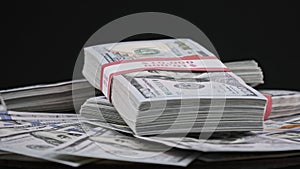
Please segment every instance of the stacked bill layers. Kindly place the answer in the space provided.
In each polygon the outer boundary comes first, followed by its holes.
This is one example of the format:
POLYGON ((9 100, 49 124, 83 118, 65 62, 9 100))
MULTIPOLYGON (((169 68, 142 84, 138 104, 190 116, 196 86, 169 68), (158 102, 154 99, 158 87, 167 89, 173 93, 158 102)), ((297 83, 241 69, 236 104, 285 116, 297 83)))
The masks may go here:
POLYGON ((251 86, 256 86, 264 83, 263 78, 263 73, 261 68, 259 67, 257 62, 253 60, 248 60, 244 61, 240 61, 230 62, 224 63, 230 70, 241 78, 248 84, 251 86))
MULTIPOLYGON (((83 75, 95 88, 103 90, 103 84, 109 80, 104 71, 105 66, 119 62, 131 62, 135 60, 144 60, 158 58, 163 61, 173 58, 181 58, 189 56, 199 56, 203 61, 203 71, 179 71, 161 70, 141 71, 126 73, 124 74, 120 73, 113 77, 112 83, 104 94, 110 98, 116 109, 122 118, 135 134, 140 135, 153 135, 158 134, 181 133, 223 131, 243 131, 262 130, 263 127, 262 122, 266 104, 266 98, 261 94, 249 86, 240 78, 231 72, 223 71, 205 71, 214 66, 214 61, 204 61, 216 56, 197 43, 188 39, 171 39, 167 40, 127 42, 122 43, 93 46, 85 48, 85 61, 83 71, 83 75)), ((220 61, 216 66, 224 66, 220 61)), ((117 69, 123 70, 122 64, 117 69)))
POLYGON ((55 112, 63 112, 74 111, 74 106, 73 101, 77 103, 75 105, 82 104, 86 99, 90 97, 95 95, 95 91, 91 89, 91 85, 84 79, 76 80, 58 83, 47 85, 37 85, 31 86, 12 89, 4 90, 0 91, 0 95, 2 96, 4 101, 6 105, 9 110, 22 111, 55 112))
POLYGON ((300 114, 300 92, 298 91, 285 90, 281 90, 263 89, 265 90, 260 90, 260 92, 271 95, 272 97, 272 109, 271 113, 270 118, 275 118, 279 117, 290 116, 298 114, 300 114))

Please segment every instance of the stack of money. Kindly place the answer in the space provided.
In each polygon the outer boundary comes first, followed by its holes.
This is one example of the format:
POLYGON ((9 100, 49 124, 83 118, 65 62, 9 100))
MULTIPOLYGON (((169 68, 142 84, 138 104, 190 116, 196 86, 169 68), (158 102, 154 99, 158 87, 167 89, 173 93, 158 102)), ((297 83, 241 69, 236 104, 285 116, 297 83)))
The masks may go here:
POLYGON ((121 125, 125 126, 126 124, 110 102, 104 97, 106 96, 101 96, 97 97, 94 97, 87 99, 81 107, 80 111, 80 115, 85 118, 90 119, 96 119, 101 121, 104 122, 112 124, 121 125))
MULTIPOLYGON (((135 134, 140 135, 150 135, 174 133, 187 133, 200 132, 223 131, 241 131, 262 130, 263 126, 263 119, 266 103, 266 98, 260 93, 249 86, 240 78, 231 72, 192 72, 170 71, 154 70, 156 71, 143 71, 118 75, 113 77, 112 86, 106 86, 108 92, 103 94, 111 96, 111 101, 122 118, 135 134)), ((173 39, 167 40, 128 42, 113 44, 99 45, 85 48, 85 61, 83 70, 83 74, 88 81, 97 89, 101 89, 100 78, 101 82, 108 81, 105 72, 101 72, 102 65, 114 62, 128 60, 156 58, 184 57, 194 55, 206 58, 213 57, 215 55, 204 48, 204 47, 189 39, 173 39)), ((118 69, 122 70, 122 64, 118 69)), ((208 64, 203 66, 213 66, 208 64)))
POLYGON ((241 78, 248 84, 251 86, 256 86, 264 83, 263 78, 263 73, 261 68, 259 67, 257 62, 253 60, 248 60, 244 61, 240 61, 230 62, 224 63, 230 70, 241 78))
POLYGON ((86 99, 95 94, 93 90, 91 90, 91 85, 84 79, 76 80, 58 83, 47 85, 37 85, 5 90, 1 90, 0 93, 4 100, 9 110, 22 111, 56 112, 62 112, 73 111, 74 109, 73 101, 75 100, 78 104, 83 103, 86 99), (73 95, 74 91, 77 95, 73 95))
POLYGON ((287 116, 291 116, 293 115, 300 114, 300 93, 299 91, 283 90, 265 89, 259 91, 262 93, 271 95, 272 99, 272 110, 270 115, 269 118, 279 118, 287 116))
POLYGON ((120 131, 120 132, 133 134, 132 130, 130 129, 126 123, 119 114, 113 105, 107 100, 105 96, 96 96, 98 97, 94 97, 90 98, 84 102, 81 107, 79 113, 80 117, 85 118, 83 119, 88 119, 89 123, 109 129, 116 131, 120 131), (91 118, 93 121, 90 120, 91 118))

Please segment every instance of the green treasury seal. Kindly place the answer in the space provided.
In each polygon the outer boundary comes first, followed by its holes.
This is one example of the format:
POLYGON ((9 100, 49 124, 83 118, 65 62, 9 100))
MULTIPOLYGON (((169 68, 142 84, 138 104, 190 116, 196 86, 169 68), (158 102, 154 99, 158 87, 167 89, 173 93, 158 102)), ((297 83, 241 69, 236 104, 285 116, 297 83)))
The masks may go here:
POLYGON ((148 48, 141 48, 134 50, 135 53, 139 55, 155 55, 159 53, 160 53, 160 51, 156 49, 148 48))

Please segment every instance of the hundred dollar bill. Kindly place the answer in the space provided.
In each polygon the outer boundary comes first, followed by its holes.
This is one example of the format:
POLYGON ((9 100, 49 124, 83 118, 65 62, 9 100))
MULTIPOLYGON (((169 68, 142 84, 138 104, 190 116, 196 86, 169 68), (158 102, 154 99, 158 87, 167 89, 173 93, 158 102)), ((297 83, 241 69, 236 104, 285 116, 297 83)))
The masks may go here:
POLYGON ((5 136, 0 138, 0 150, 24 155, 47 160, 64 164, 76 167, 89 162, 95 161, 95 159, 79 157, 64 155, 60 155, 55 153, 54 149, 60 145, 64 144, 72 140, 85 135, 85 131, 82 129, 80 124, 76 124, 62 124, 58 126, 54 127, 46 127, 42 130, 33 130, 29 132, 23 133, 19 133, 16 135, 5 136))
POLYGON ((233 133, 229 134, 227 133, 213 136, 207 140, 202 140, 198 138, 193 138, 185 137, 187 138, 165 137, 138 137, 149 141, 153 141, 167 145, 190 150, 196 150, 206 152, 268 152, 293 151, 300 150, 299 137, 299 128, 293 128, 295 129, 284 130, 272 132, 254 133, 233 133))
POLYGON ((96 133, 88 137, 82 138, 65 145, 56 148, 57 153, 85 157, 105 159, 123 161, 136 162, 169 165, 182 166, 186 166, 198 157, 199 153, 188 151, 171 149, 161 144, 145 141, 129 136, 123 135, 115 131, 109 130, 103 128, 103 129, 96 133))
POLYGON ((21 134, 26 133, 30 133, 28 132, 42 130, 52 128, 50 127, 43 126, 27 127, 27 126, 23 128, 0 128, 0 138, 2 137, 6 137, 8 136, 21 134))

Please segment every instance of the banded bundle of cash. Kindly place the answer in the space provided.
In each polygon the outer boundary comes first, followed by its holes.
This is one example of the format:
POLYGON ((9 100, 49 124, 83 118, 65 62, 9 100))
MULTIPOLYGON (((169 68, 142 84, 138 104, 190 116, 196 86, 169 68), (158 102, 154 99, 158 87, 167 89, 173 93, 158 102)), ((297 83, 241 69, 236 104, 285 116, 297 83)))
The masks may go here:
POLYGON ((299 91, 283 90, 265 89, 259 91, 262 93, 271 95, 272 99, 272 110, 270 115, 269 118, 275 118, 289 116, 300 114, 300 93, 299 91))
MULTIPOLYGON (((166 71, 157 70, 153 71, 143 71, 119 75, 113 77, 113 83, 111 87, 111 101, 122 118, 135 134, 140 135, 153 135, 158 134, 196 132, 227 131, 241 131, 262 130, 263 126, 263 115, 265 110, 266 98, 261 94, 249 86, 241 79, 231 72, 194 72, 166 71)), ((203 47, 192 40, 186 39, 172 39, 169 40, 143 41, 101 45, 85 48, 85 61, 83 71, 83 75, 95 88, 100 89, 100 76, 105 77, 101 80, 107 80, 105 75, 101 75, 101 69, 102 65, 118 61, 133 60, 143 58, 164 57, 162 58, 179 57, 194 55, 205 57, 215 56, 203 47)))
POLYGON ((261 68, 259 67, 257 62, 253 60, 248 60, 244 61, 240 61, 230 62, 224 63, 230 70, 241 78, 248 84, 251 86, 256 86, 264 83, 263 78, 263 73, 261 68))
POLYGON ((77 102, 82 103, 89 97, 95 95, 91 89, 90 91, 91 85, 84 79, 80 80, 76 80, 58 83, 47 85, 37 85, 12 89, 4 90, 0 91, 0 95, 3 97, 5 104, 6 102, 7 109, 11 110, 20 111, 31 111, 48 112, 46 111, 53 112, 63 112, 70 111, 74 110, 73 102, 74 100, 77 102), (76 95, 72 95, 75 91, 76 95))

